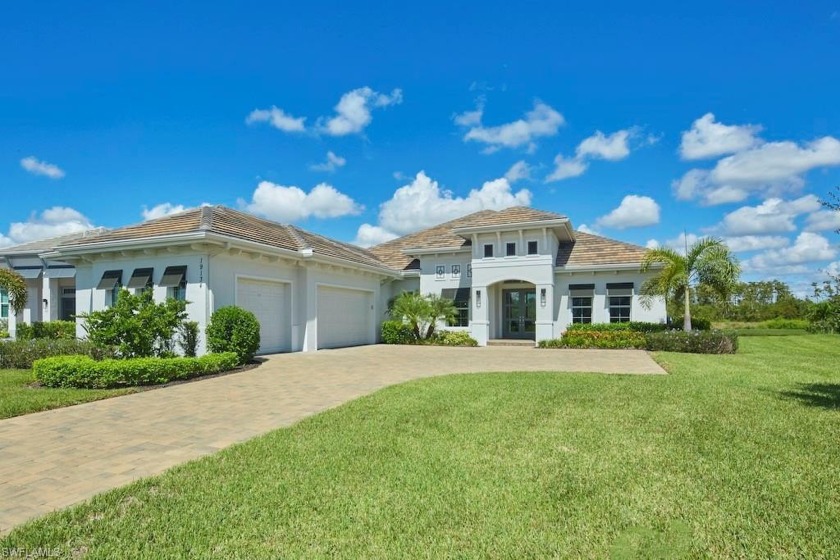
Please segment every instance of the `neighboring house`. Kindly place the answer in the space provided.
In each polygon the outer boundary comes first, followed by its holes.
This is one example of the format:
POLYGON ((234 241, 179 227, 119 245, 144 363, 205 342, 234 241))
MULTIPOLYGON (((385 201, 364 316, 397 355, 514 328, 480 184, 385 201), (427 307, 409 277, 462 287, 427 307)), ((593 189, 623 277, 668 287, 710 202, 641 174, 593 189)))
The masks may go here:
MULTIPOLYGON (((228 208, 204 207, 122 228, 64 240, 43 242, 34 258, 40 262, 42 273, 51 266, 74 267, 75 312, 91 312, 112 305, 121 288, 136 290, 152 289, 157 302, 172 297, 188 301, 187 314, 204 329, 214 309, 234 304, 254 312, 261 324, 261 353, 303 351, 376 343, 389 300, 405 290, 439 294, 454 299, 459 310, 457 320, 447 328, 467 330, 484 346, 492 339, 513 338, 536 340, 558 337, 571 322, 665 321, 665 304, 657 300, 650 310, 639 305, 638 292, 644 277, 638 270, 645 248, 574 231, 569 220, 561 215, 520 207, 499 211, 485 210, 386 243, 368 250, 228 208)), ((47 272, 39 284, 31 279, 30 308, 21 317, 25 322, 61 318, 64 307, 48 312, 55 304, 50 299, 43 309, 32 303, 47 299, 47 272)), ((57 277, 54 295, 64 286, 57 277)), ((86 334, 79 319, 77 335, 86 334)), ((0 252, 9 263, 10 251, 0 252)), ((203 335, 199 350, 205 352, 203 335)))
POLYGON ((42 257, 59 245, 87 237, 98 235, 103 230, 91 230, 52 238, 0 249, 0 268, 12 269, 23 277, 26 283, 28 296, 26 308, 16 316, 10 309, 8 293, 0 287, 0 320, 7 321, 10 335, 14 336, 18 322, 30 324, 33 322, 57 320, 74 320, 76 311, 75 306, 75 269, 73 265, 57 259, 47 259, 42 257))

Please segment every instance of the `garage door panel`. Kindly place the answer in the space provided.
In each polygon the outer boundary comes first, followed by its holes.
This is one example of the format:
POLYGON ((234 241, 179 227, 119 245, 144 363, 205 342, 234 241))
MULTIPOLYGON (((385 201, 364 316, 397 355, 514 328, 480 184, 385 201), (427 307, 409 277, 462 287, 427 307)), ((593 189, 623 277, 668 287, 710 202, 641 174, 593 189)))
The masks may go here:
POLYGON ((240 278, 237 282, 237 305, 254 313, 260 324, 260 354, 288 351, 291 349, 288 341, 290 330, 290 311, 287 304, 287 285, 283 283, 245 279, 240 278))
POLYGON ((334 348, 370 344, 374 343, 374 337, 372 324, 373 314, 372 306, 373 296, 371 292, 355 289, 320 286, 318 290, 318 348, 334 348))

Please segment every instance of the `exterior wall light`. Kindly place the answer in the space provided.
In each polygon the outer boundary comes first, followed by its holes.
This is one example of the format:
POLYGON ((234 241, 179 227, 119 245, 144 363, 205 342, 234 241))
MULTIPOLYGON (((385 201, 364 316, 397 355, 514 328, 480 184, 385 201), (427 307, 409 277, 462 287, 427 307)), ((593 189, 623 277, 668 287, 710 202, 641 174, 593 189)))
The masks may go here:
POLYGON ((481 290, 476 290, 476 307, 481 307, 481 290))
POLYGON ((540 293, 540 301, 541 307, 545 307, 546 305, 546 288, 541 288, 540 293))

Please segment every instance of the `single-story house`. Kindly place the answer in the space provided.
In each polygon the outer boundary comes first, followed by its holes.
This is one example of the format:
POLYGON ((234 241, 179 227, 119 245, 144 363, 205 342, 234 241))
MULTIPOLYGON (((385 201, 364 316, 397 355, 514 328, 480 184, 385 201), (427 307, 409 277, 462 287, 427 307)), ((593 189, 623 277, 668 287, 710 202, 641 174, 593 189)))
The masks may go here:
MULTIPOLYGON (((53 242, 36 256, 44 265, 72 267, 76 274, 65 273, 65 282, 73 281, 75 312, 99 310, 111 305, 121 287, 135 290, 152 289, 156 301, 172 297, 186 300, 189 317, 205 327, 214 309, 233 304, 254 312, 261 325, 261 353, 304 351, 375 343, 390 299, 404 291, 438 294, 453 299, 459 311, 457 319, 446 328, 466 330, 483 346, 495 339, 539 340, 559 337, 572 322, 666 321, 665 301, 656 301, 650 309, 640 305, 638 293, 645 276, 639 270, 645 248, 574 230, 568 217, 525 207, 481 211, 366 249, 221 206, 208 206, 134 225, 53 242)), ((61 318, 62 312, 34 312, 41 299, 52 301, 64 286, 44 280, 20 318, 25 321, 61 318)), ((81 318, 76 333, 85 336, 81 318)), ((10 251, 0 251, 9 263, 10 251)))

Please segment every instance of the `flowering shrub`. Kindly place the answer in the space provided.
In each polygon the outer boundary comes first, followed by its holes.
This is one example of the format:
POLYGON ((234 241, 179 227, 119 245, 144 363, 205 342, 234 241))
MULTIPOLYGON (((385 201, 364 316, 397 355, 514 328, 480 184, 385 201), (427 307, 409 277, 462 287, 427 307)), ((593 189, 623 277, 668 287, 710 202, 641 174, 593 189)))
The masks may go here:
POLYGON ((539 343, 539 348, 598 348, 607 349, 640 348, 645 348, 645 333, 628 330, 609 330, 601 331, 573 330, 569 329, 560 339, 544 340, 539 343))
POLYGON ((716 354, 729 354, 736 353, 738 346, 738 334, 721 331, 695 331, 689 332, 671 331, 666 333, 651 333, 646 336, 646 349, 652 351, 665 351, 691 353, 716 354))

